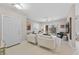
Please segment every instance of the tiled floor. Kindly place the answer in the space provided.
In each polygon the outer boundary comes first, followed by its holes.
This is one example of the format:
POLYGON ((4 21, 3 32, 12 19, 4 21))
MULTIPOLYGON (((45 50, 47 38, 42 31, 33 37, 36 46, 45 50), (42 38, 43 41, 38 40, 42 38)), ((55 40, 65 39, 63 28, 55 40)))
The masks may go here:
POLYGON ((15 55, 19 54, 20 55, 25 55, 23 54, 30 55, 28 54, 32 55, 45 54, 53 54, 53 53, 39 47, 35 45, 25 42, 22 43, 16 46, 9 48, 6 50, 6 54, 10 54, 8 55, 14 54, 12 55, 16 54, 15 55))
MULTIPOLYGON (((77 51, 73 52, 75 51, 71 48, 70 47, 67 42, 62 43, 62 46, 61 47, 56 49, 57 50, 53 50, 51 51, 40 47, 29 43, 25 41, 26 42, 23 42, 20 44, 10 48, 6 49, 6 55, 66 55, 79 54, 79 52, 77 51)), ((78 43, 77 42, 77 44, 78 44, 78 43)))

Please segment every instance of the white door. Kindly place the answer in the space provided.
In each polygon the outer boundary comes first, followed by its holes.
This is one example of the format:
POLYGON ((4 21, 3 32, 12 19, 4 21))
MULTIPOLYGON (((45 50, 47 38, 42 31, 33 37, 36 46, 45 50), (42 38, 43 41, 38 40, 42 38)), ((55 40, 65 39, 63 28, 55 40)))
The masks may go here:
POLYGON ((17 17, 3 16, 3 39, 6 43, 7 46, 10 46, 16 44, 20 42, 22 38, 21 35, 22 37, 21 32, 21 19, 17 18, 17 17))

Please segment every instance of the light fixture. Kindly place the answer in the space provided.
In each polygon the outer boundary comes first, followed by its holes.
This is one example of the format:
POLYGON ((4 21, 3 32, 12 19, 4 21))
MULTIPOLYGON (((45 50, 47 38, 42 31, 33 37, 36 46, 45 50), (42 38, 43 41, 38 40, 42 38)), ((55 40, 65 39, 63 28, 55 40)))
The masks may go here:
POLYGON ((19 4, 14 4, 14 8, 15 7, 18 9, 22 9, 22 6, 19 4))
POLYGON ((20 3, 14 3, 16 4, 11 4, 18 9, 19 9, 22 10, 20 9, 24 10, 28 10, 29 9, 29 5, 28 4, 20 3))

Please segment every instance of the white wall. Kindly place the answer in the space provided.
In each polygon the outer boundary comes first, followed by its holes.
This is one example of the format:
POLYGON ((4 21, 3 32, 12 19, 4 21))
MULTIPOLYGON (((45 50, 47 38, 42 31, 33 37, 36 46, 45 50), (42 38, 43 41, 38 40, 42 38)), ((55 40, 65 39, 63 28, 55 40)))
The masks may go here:
POLYGON ((38 32, 40 29, 40 24, 37 22, 32 22, 32 31, 33 31, 37 33, 38 33, 38 32))
POLYGON ((53 26, 54 24, 57 29, 57 32, 66 32, 66 27, 62 28, 59 26, 64 25, 66 25, 67 21, 66 19, 60 19, 62 20, 55 21, 53 22, 53 26))
POLYGON ((79 35, 79 19, 77 19, 75 23, 76 29, 75 27, 76 31, 76 34, 79 35))
MULTIPOLYGON (((74 48, 75 46, 76 34, 75 21, 76 21, 75 18, 75 6, 76 5, 72 4, 70 9, 68 13, 67 21, 70 22, 69 18, 70 20, 70 16, 72 18, 71 25, 72 25, 71 28, 72 32, 71 30, 72 35, 71 33, 72 38, 70 41, 70 38, 69 39, 69 44, 72 45, 70 46, 74 48)), ((69 38, 70 36, 69 37, 70 34, 69 32, 68 36, 69 38)))
POLYGON ((0 15, 13 17, 18 19, 17 20, 16 22, 18 23, 20 21, 22 22, 18 25, 21 25, 21 30, 22 28, 21 32, 22 36, 21 35, 22 38, 20 39, 24 39, 22 40, 26 39, 26 16, 23 15, 23 14, 16 12, 18 11, 13 10, 10 8, 0 5, 0 15))
POLYGON ((79 4, 77 3, 78 4, 74 4, 76 5, 75 8, 75 12, 76 20, 75 24, 76 30, 76 34, 79 35, 79 4))
POLYGON ((50 26, 53 25, 56 27, 57 32, 65 32, 66 30, 65 26, 64 28, 60 28, 60 25, 66 25, 67 20, 66 19, 63 19, 59 20, 53 21, 49 23, 43 23, 45 26, 46 24, 50 26))
MULTIPOLYGON (((60 28, 60 25, 66 25, 67 21, 66 19, 60 19, 62 20, 58 20, 50 22, 46 23, 48 22, 45 23, 44 21, 43 23, 35 22, 32 21, 32 31, 36 31, 37 32, 42 29, 44 29, 45 24, 46 25, 50 25, 49 26, 53 25, 57 28, 57 32, 65 32, 66 31, 66 27, 64 28, 60 28)), ((45 33, 45 32, 44 31, 44 33, 45 33)))

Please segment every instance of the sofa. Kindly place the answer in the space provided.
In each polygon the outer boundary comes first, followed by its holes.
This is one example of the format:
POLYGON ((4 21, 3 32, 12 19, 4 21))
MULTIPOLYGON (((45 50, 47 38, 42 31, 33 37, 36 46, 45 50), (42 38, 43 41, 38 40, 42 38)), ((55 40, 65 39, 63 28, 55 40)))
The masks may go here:
POLYGON ((44 35, 42 34, 38 34, 37 37, 38 46, 47 47, 45 48, 54 49, 55 47, 55 43, 51 36, 44 35))
POLYGON ((31 34, 27 34, 27 41, 35 44, 37 43, 36 36, 36 34, 35 34, 29 33, 31 34))

